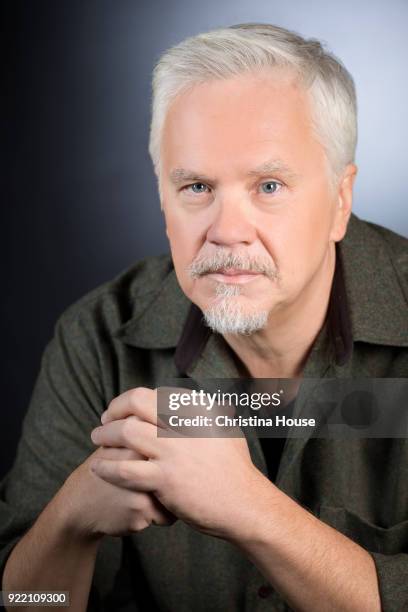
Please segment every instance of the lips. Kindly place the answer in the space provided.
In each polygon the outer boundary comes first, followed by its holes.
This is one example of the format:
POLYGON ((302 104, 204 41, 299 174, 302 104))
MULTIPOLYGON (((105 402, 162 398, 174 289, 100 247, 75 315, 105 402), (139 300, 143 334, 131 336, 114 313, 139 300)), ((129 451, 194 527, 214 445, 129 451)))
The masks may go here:
POLYGON ((254 280, 263 274, 249 270, 245 270, 230 268, 223 268, 216 271, 208 273, 206 276, 211 279, 217 282, 227 284, 244 284, 254 280))
POLYGON ((220 269, 213 273, 229 276, 248 275, 257 275, 260 273, 249 270, 236 269, 230 268, 226 268, 228 269, 220 269))

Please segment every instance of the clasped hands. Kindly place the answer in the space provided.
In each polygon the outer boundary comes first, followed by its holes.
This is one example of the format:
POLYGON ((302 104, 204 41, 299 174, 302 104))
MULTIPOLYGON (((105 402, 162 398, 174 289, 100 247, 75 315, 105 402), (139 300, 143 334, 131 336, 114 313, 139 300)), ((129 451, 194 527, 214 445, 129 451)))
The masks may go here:
POLYGON ((157 417, 157 390, 140 387, 125 392, 111 401, 101 418, 102 425, 92 431, 91 437, 94 444, 104 448, 127 449, 132 454, 116 455, 112 458, 102 455, 92 458, 90 469, 101 479, 119 487, 152 495, 167 512, 202 532, 227 539, 238 537, 240 529, 247 529, 256 496, 267 480, 252 462, 245 437, 227 437, 193 438, 180 435, 173 437, 158 437, 158 428, 165 426, 157 417))

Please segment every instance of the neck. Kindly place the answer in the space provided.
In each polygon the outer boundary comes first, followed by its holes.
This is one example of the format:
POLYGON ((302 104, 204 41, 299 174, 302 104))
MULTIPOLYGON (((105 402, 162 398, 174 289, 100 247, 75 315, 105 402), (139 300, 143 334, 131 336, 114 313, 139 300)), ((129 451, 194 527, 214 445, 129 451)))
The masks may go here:
POLYGON ((322 265, 301 293, 293 303, 284 305, 276 312, 270 313, 267 328, 248 336, 226 334, 224 337, 252 378, 288 378, 301 376, 309 352, 326 318, 335 265, 335 245, 331 243, 322 265))

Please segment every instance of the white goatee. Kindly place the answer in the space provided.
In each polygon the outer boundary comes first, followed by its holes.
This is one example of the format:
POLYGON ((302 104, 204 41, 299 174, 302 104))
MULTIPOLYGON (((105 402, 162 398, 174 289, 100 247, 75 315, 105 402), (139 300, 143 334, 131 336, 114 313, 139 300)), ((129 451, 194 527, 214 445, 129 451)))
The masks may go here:
POLYGON ((209 308, 203 311, 205 322, 214 332, 222 334, 236 334, 249 335, 266 327, 268 316, 268 311, 261 311, 250 313, 244 312, 241 306, 233 298, 241 294, 241 286, 224 283, 216 283, 216 294, 220 299, 209 308))
MULTIPOLYGON (((264 310, 245 311, 237 299, 242 293, 243 286, 238 284, 215 282, 215 289, 216 298, 213 304, 203 311, 205 322, 214 332, 222 334, 236 334, 249 335, 266 327, 268 318, 268 311, 264 310)), ((250 256, 246 253, 232 253, 227 249, 220 247, 208 256, 199 256, 191 263, 187 270, 191 278, 199 278, 205 274, 217 272, 227 269, 246 270, 263 274, 273 280, 278 280, 278 271, 269 259, 250 256)))

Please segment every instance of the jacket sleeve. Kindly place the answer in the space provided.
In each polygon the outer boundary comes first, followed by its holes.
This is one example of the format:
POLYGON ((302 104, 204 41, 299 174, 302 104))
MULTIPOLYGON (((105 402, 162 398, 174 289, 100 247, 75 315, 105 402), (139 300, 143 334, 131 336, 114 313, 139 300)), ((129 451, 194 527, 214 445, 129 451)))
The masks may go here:
MULTIPOLYGON (((38 516, 75 468, 83 462, 95 449, 90 438, 91 429, 100 424, 100 415, 106 407, 103 390, 102 374, 98 362, 98 349, 88 330, 80 318, 63 315, 56 326, 54 337, 46 348, 42 359, 40 372, 35 385, 28 410, 23 422, 22 433, 13 467, 0 484, 0 576, 1 580, 7 559, 16 543, 33 524, 38 516)), ((98 554, 92 588, 92 599, 97 592, 109 591, 120 563, 121 539, 105 537, 102 542, 98 554)))

